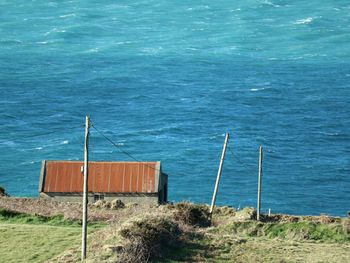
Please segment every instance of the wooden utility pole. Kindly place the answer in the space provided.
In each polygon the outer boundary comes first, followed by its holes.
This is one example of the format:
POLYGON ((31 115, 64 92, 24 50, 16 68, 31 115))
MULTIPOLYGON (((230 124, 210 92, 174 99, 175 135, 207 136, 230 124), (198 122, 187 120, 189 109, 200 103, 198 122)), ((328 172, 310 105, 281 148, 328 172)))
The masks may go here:
POLYGON ((218 171, 217 176, 216 182, 212 199, 210 211, 210 216, 212 213, 215 205, 218 188, 220 180, 222 169, 224 162, 226 150, 229 139, 229 133, 226 133, 224 144, 221 157, 218 171))
POLYGON ((259 222, 260 218, 261 200, 261 182, 262 172, 262 168, 263 150, 261 145, 259 148, 259 163, 258 180, 258 188, 257 205, 257 219, 259 222))
POLYGON ((82 228, 82 250, 81 259, 83 262, 86 258, 87 236, 87 217, 88 209, 87 211, 88 197, 88 148, 89 138, 90 118, 86 115, 85 134, 84 156, 84 167, 83 171, 84 175, 83 196, 83 207, 82 228))

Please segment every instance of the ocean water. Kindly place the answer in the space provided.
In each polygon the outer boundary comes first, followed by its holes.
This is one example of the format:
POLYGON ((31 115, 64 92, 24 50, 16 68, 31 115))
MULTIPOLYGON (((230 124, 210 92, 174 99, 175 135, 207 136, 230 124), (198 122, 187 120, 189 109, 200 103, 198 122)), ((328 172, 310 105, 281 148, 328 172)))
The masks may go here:
POLYGON ((169 199, 174 201, 187 200, 199 203, 210 203, 215 182, 225 131, 231 135, 218 195, 217 204, 237 207, 256 206, 258 150, 260 144, 264 147, 262 210, 298 214, 319 214, 344 215, 350 208, 350 4, 347 0, 304 1, 262 0, 230 1, 157 1, 153 0, 117 1, 43 1, 0 0, 0 183, 14 196, 36 196, 41 160, 48 159, 82 160, 83 156, 84 126, 85 115, 90 115, 93 125, 116 143, 120 148, 114 147, 92 128, 91 132, 90 151, 92 160, 133 160, 119 150, 129 153, 138 160, 161 160, 163 169, 169 176, 169 199))

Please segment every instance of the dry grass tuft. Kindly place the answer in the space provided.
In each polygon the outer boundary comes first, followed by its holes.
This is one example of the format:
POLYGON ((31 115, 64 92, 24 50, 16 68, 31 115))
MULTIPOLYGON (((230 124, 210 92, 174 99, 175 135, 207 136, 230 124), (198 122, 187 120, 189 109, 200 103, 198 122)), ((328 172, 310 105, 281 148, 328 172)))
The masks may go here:
POLYGON ((130 222, 124 225, 118 233, 124 238, 125 242, 123 247, 119 256, 119 262, 131 262, 135 263, 140 262, 144 262, 162 257, 163 252, 170 247, 178 244, 181 231, 178 224, 167 217, 147 216, 130 222))
POLYGON ((103 200, 99 200, 93 204, 94 206, 95 207, 101 209, 110 209, 114 210, 124 208, 125 206, 125 205, 121 200, 117 199, 110 201, 103 200))
POLYGON ((236 212, 235 215, 235 219, 239 221, 251 220, 256 218, 256 209, 254 208, 247 207, 243 209, 236 212))
POLYGON ((235 215, 237 211, 237 210, 231 207, 225 206, 221 206, 223 207, 216 207, 214 210, 214 214, 220 216, 235 216, 235 215))
POLYGON ((125 207, 125 205, 121 200, 117 199, 113 200, 109 203, 111 203, 111 209, 120 209, 125 207))
POLYGON ((344 218, 343 225, 344 230, 349 236, 350 234, 350 218, 346 218, 345 220, 344 218))
POLYGON ((182 224, 193 226, 206 227, 211 225, 211 221, 209 215, 209 210, 208 206, 204 205, 196 205, 186 202, 180 202, 182 203, 178 203, 175 205, 170 207, 170 209, 174 209, 173 215, 175 220, 180 222, 182 224))
POLYGON ((110 207, 106 207, 110 204, 108 203, 104 200, 99 200, 97 201, 93 204, 96 208, 108 208, 110 207))
POLYGON ((321 215, 319 218, 319 222, 324 224, 328 224, 335 223, 336 220, 332 217, 325 215, 321 215))

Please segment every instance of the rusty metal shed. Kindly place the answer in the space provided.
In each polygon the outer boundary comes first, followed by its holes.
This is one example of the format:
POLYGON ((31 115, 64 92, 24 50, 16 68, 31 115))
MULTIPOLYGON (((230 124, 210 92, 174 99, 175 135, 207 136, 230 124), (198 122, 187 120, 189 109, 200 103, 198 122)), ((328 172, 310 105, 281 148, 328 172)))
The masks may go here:
MULTIPOLYGON (((161 172, 161 162, 109 162, 102 161, 98 162, 89 162, 89 172, 88 181, 89 201, 94 201, 104 199, 108 200, 115 199, 120 199, 124 202, 153 203, 163 203, 167 201, 167 175, 161 172)), ((82 171, 83 161, 43 161, 41 171, 39 186, 40 197, 45 198, 52 198, 60 201, 81 201, 83 189, 83 175, 82 171)))

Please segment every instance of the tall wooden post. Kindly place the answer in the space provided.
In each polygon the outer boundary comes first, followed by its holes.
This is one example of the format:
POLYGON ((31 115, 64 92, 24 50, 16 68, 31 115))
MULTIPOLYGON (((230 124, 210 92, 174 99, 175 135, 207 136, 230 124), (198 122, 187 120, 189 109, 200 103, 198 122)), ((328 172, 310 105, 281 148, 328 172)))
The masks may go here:
POLYGON ((212 199, 210 211, 210 216, 212 213, 215 205, 218 188, 220 180, 222 169, 224 162, 226 150, 229 139, 229 133, 226 133, 224 144, 221 157, 218 171, 217 176, 216 182, 212 199))
POLYGON ((87 215, 88 211, 87 207, 88 201, 88 148, 89 138, 90 118, 86 115, 85 134, 84 156, 84 169, 83 171, 84 175, 83 196, 83 205, 82 226, 82 250, 81 259, 82 261, 86 259, 87 234, 87 215))
POLYGON ((263 151, 262 146, 260 146, 259 151, 259 163, 258 180, 258 188, 257 205, 257 219, 259 222, 260 218, 261 200, 261 183, 262 171, 262 167, 263 151))

